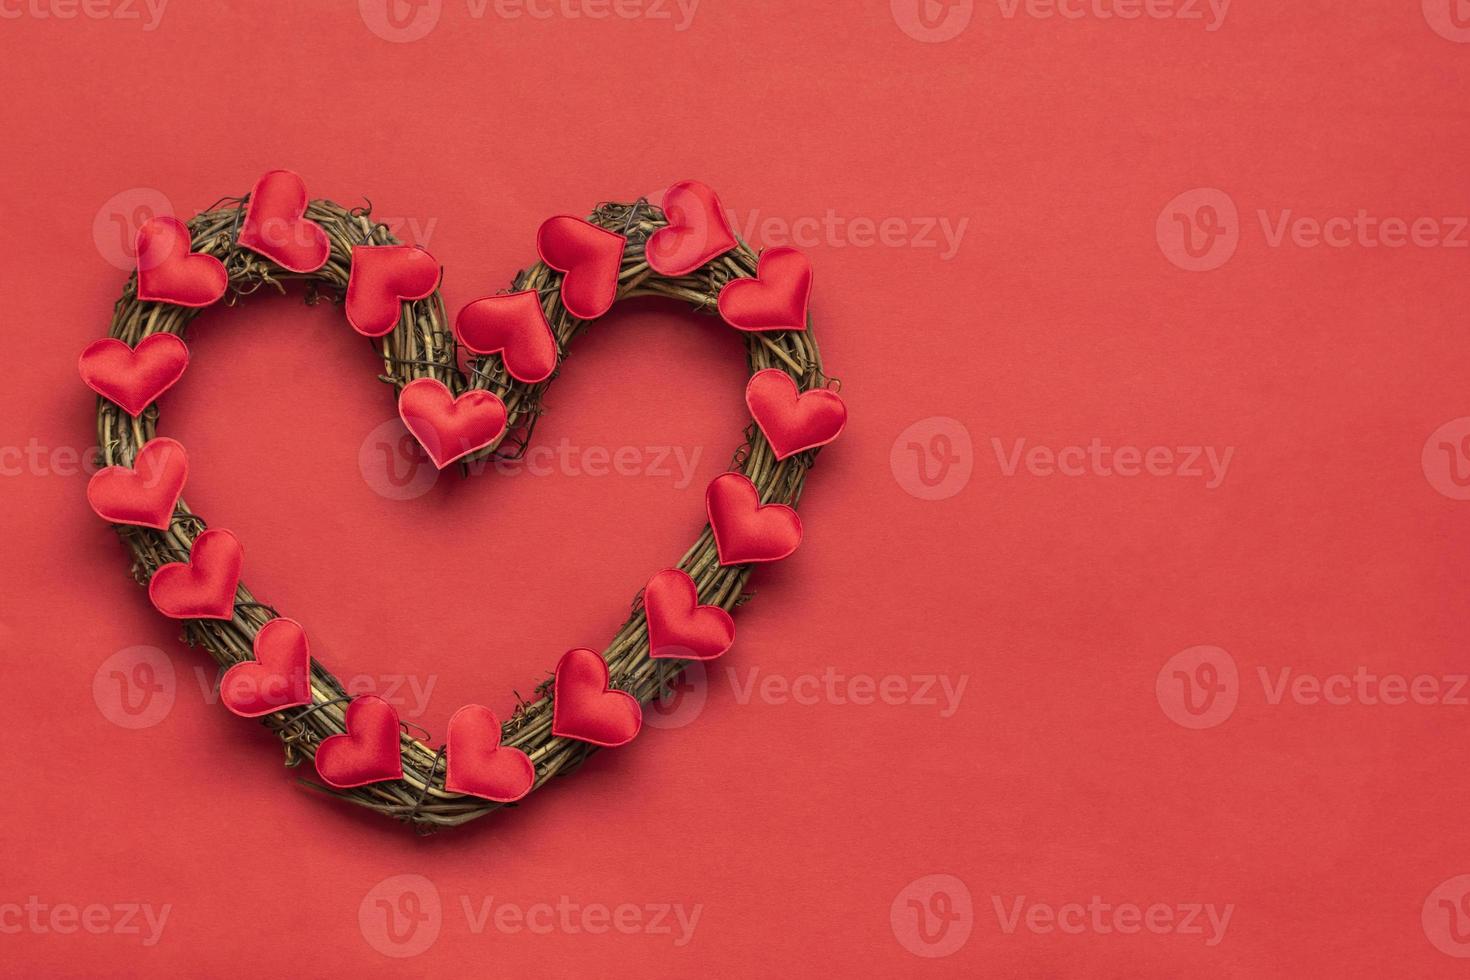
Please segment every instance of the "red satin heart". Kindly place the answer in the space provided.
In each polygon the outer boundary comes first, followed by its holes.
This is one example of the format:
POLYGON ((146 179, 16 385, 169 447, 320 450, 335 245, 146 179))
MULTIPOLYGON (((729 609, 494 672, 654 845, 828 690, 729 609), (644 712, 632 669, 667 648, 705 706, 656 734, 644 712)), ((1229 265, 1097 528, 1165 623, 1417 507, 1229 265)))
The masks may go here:
POLYGON ((599 654, 589 649, 573 649, 562 657, 555 670, 552 733, 559 737, 571 738, 610 748, 627 744, 638 734, 642 723, 641 707, 636 699, 624 692, 608 690, 609 674, 607 664, 599 654))
POLYGON ((625 236, 599 227, 579 218, 561 214, 548 219, 538 229, 537 250, 543 263, 565 274, 560 288, 563 305, 575 318, 586 320, 600 317, 610 309, 615 300, 624 249, 627 241, 625 236))
POLYGON ((451 792, 477 796, 494 802, 507 803, 523 799, 531 790, 535 781, 535 769, 527 754, 516 748, 501 745, 501 724, 490 709, 480 705, 465 705, 450 718, 446 746, 445 788, 451 792))
POLYGON ((690 575, 678 569, 666 569, 654 574, 644 589, 643 600, 648 628, 651 657, 707 661, 718 657, 729 649, 734 639, 734 621, 727 611, 717 606, 698 604, 697 588, 690 575))
POLYGON ((400 744, 400 727, 396 710, 380 697, 368 695, 354 698, 345 711, 346 733, 330 736, 322 741, 316 750, 315 763, 318 774, 329 785, 339 789, 347 789, 382 781, 402 778, 403 774, 400 744))
POLYGON ((438 469, 443 469, 453 462, 491 443, 503 434, 507 425, 507 411, 503 402, 493 393, 477 389, 467 390, 456 399, 442 382, 426 378, 416 380, 404 387, 399 396, 399 411, 404 424, 424 448, 438 469))
POLYGON ((310 658, 307 638, 300 624, 288 618, 275 618, 257 632, 253 644, 254 660, 236 663, 227 670, 220 683, 220 699, 228 710, 242 717, 261 717, 290 707, 310 705, 313 701, 310 683, 310 658))
POLYGON ((137 417, 181 378, 189 362, 189 351, 183 340, 172 333, 157 333, 144 337, 134 348, 115 338, 99 339, 86 347, 79 358, 79 372, 88 387, 119 406, 131 416, 137 417))
POLYGON ((845 403, 836 392, 826 389, 799 392, 795 380, 783 370, 771 368, 760 371, 751 377, 746 390, 746 401, 753 417, 775 452, 778 461, 803 451, 831 443, 840 435, 845 425, 847 414, 845 403))
POLYGON ((149 220, 140 227, 136 240, 137 270, 137 295, 140 300, 167 303, 195 308, 211 305, 225 294, 229 278, 223 264, 214 256, 192 252, 191 234, 183 221, 171 216, 159 216, 149 220))
POLYGON ((802 539, 802 525, 795 510, 783 504, 761 504, 754 484, 743 474, 727 472, 714 479, 707 489, 707 511, 719 555, 722 566, 777 561, 795 552, 802 539))
POLYGON ((525 383, 539 383, 550 376, 557 364, 557 345, 536 290, 524 290, 481 298, 465 306, 456 318, 455 333, 460 342, 472 352, 482 355, 499 353, 512 377, 525 383))
POLYGON ((770 248, 760 255, 757 278, 742 277, 732 280, 721 290, 717 303, 722 318, 733 327, 746 331, 806 330, 807 313, 813 281, 812 267, 805 254, 795 248, 770 248))
POLYGON ((206 530, 192 544, 189 561, 166 564, 155 571, 148 588, 149 599, 163 615, 176 619, 232 619, 235 599, 243 558, 243 551, 237 538, 228 530, 206 530))
POLYGON ((237 240, 240 245, 269 259, 287 270, 300 273, 315 271, 325 265, 330 255, 330 243, 324 228, 304 217, 308 202, 305 183, 299 175, 289 170, 274 170, 262 175, 253 188, 237 240))
POLYGON ((115 465, 100 470, 91 477, 87 489, 88 502, 98 515, 111 523, 140 526, 166 530, 170 527, 174 510, 187 479, 188 463, 184 447, 172 438, 161 437, 150 440, 139 449, 132 466, 115 465))
POLYGON ((352 263, 345 300, 345 316, 356 331, 368 337, 387 335, 398 323, 402 313, 401 302, 421 300, 431 295, 438 286, 442 270, 438 262, 424 249, 413 246, 359 246, 352 249, 352 263))
POLYGON ((665 192, 662 208, 669 224, 649 237, 645 250, 648 263, 658 273, 673 277, 684 276, 735 247, 738 243, 727 216, 714 191, 702 183, 690 180, 675 184, 665 192))

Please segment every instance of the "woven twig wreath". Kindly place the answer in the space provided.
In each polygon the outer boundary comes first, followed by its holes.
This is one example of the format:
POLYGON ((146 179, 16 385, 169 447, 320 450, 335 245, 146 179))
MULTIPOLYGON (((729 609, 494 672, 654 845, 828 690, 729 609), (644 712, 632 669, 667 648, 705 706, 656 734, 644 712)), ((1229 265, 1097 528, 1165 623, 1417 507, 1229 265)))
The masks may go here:
MULTIPOLYGON (((384 363, 381 379, 399 390, 423 378, 442 383, 455 396, 474 390, 489 392, 505 404, 506 423, 503 435, 464 458, 519 456, 527 447, 543 395, 556 375, 531 384, 513 377, 499 353, 474 357, 465 376, 457 367, 458 347, 437 288, 423 299, 403 303, 396 325, 376 342, 384 363)), ((304 218, 324 231, 329 250, 324 264, 310 272, 294 272, 239 243, 251 197, 224 199, 187 222, 188 250, 221 261, 228 280, 224 300, 233 303, 268 285, 282 291, 289 280, 305 281, 308 303, 346 296, 356 248, 400 244, 366 209, 349 210, 329 201, 313 200, 304 205, 304 218)), ((686 274, 668 277, 651 268, 644 251, 649 238, 669 223, 663 210, 642 199, 632 204, 602 204, 587 219, 592 226, 627 237, 616 279, 616 299, 656 295, 681 300, 700 312, 715 313, 722 291, 731 281, 757 276, 760 257, 742 242, 686 274)), ((504 804, 446 789, 446 754, 400 728, 395 732, 401 757, 401 777, 327 791, 382 813, 424 827, 458 825, 504 804)), ((335 676, 311 659, 309 702, 264 714, 262 720, 283 742, 289 767, 316 757, 323 741, 348 731, 351 699, 335 676)), ((534 787, 571 770, 595 748, 594 740, 553 735, 554 680, 548 678, 501 726, 502 746, 524 752, 534 767, 534 787)), ((625 622, 603 652, 610 687, 646 704, 670 686, 690 660, 653 658, 642 592, 625 622)), ((182 617, 185 641, 203 647, 224 668, 256 659, 256 636, 280 614, 241 583, 224 618, 182 617)), ((749 425, 731 467, 751 480, 762 504, 796 504, 817 447, 779 457, 761 426, 749 425)), ((133 577, 148 585, 163 566, 190 561, 192 548, 208 525, 178 498, 162 529, 119 522, 118 531, 133 555, 133 577)), ((804 392, 829 388, 810 326, 804 329, 752 330, 745 334, 751 372, 780 371, 804 392)), ((139 275, 133 275, 115 308, 109 336, 131 348, 157 334, 184 337, 199 307, 139 298, 139 275)), ((723 562, 708 523, 676 565, 693 580, 699 603, 729 611, 739 604, 752 564, 723 562)), ((122 408, 111 397, 99 398, 97 421, 102 465, 142 469, 138 452, 158 434, 158 406, 122 408)), ((514 290, 534 292, 556 341, 556 365, 589 322, 567 312, 562 293, 564 275, 541 261, 515 277, 514 290)))

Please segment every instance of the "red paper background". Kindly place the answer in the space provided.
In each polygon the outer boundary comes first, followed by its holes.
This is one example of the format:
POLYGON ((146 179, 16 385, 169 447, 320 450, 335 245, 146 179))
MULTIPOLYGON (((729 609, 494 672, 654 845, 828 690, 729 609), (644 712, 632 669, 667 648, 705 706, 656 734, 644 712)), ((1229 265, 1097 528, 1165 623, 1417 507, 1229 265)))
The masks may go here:
MULTIPOLYGON (((0 841, 0 970, 9 975, 385 975, 752 976, 811 969, 833 976, 1451 976, 1463 971, 1462 875, 1470 872, 1470 783, 1463 766, 1470 503, 1440 493, 1470 421, 1425 445, 1440 426, 1470 415, 1465 86, 1470 50, 1446 0, 1235 0, 1223 22, 1194 0, 1047 4, 933 4, 930 15, 973 18, 954 38, 926 43, 912 4, 700 3, 688 23, 670 0, 435 3, 440 20, 417 41, 380 38, 383 1, 170 3, 158 23, 134 0, 0 1, 0 287, 7 383, 0 404, 5 805, 0 841), (802 508, 808 539, 737 615, 737 647, 711 669, 703 700, 511 811, 426 840, 297 785, 272 736, 205 697, 213 667, 149 607, 113 534, 87 511, 75 459, 93 444, 93 402, 74 374, 76 353, 107 330, 125 225, 163 196, 185 217, 280 165, 300 170, 315 195, 373 206, 442 259, 451 312, 532 262, 538 221, 698 176, 715 186, 757 246, 812 229, 817 335, 854 420, 814 470, 802 508), (1210 447, 1234 450, 1224 479, 1003 471, 1018 438, 1030 446, 1210 447), (1094 898, 1109 905, 1231 908, 1224 935, 1043 929, 1045 911, 1094 898), (1200 731, 1178 724, 1171 657, 1205 644, 1237 667, 1232 715, 1200 731), (1338 705, 1271 695, 1283 670, 1322 680, 1357 671, 1435 680, 1433 703, 1391 705, 1354 687, 1338 705), (1366 230, 1311 247, 1309 227, 1272 244, 1282 213, 1323 221, 1360 212, 1422 224, 1418 242, 1394 247, 1366 230), (1169 229, 1222 197, 1199 188, 1222 191, 1239 210, 1205 272, 1180 269, 1169 229), (953 496, 926 500, 912 449, 949 435, 953 496), (156 668, 141 728, 117 700, 141 662, 156 668), (129 930, 128 904, 170 909, 157 943, 129 930), (661 932, 657 905, 701 911, 692 935, 661 932), (925 676, 965 686, 956 710, 926 703, 925 676), (920 937, 909 898, 961 917, 920 937), (926 223, 968 221, 954 254, 926 223), (887 679, 895 703, 852 704, 887 679), (1005 928, 1017 898, 1038 917, 1005 928)), ((648 575, 679 557, 702 520, 703 485, 725 467, 743 425, 741 339, 714 320, 656 303, 620 307, 579 344, 549 400, 537 442, 576 448, 543 474, 448 476, 421 497, 390 500, 364 472, 394 411, 370 350, 333 308, 264 297, 197 322, 190 372, 164 403, 162 430, 190 447, 189 504, 245 542, 247 584, 307 628, 322 662, 381 691, 397 682, 407 717, 440 735, 452 710, 472 700, 506 711, 571 646, 605 643, 648 575), (637 475, 588 476, 586 462, 638 446, 637 475), (688 480, 662 474, 650 447, 700 454, 688 480)))

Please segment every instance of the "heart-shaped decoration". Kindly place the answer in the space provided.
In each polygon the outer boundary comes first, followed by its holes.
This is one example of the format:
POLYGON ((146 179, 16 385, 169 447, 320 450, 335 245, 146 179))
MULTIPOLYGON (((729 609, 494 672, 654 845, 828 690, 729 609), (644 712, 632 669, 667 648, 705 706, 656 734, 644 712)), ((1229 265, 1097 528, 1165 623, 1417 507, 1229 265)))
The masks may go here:
POLYGON ((606 313, 615 301, 626 237, 599 227, 585 220, 561 214, 546 220, 537 232, 537 252, 546 265, 564 273, 560 294, 565 308, 576 318, 594 319, 606 313))
POLYGON ((330 256, 330 244, 325 230, 318 224, 305 218, 308 201, 305 183, 299 175, 287 170, 274 170, 262 176, 252 190, 238 239, 241 246, 256 252, 291 272, 308 273, 321 268, 330 256))
POLYGON ((557 365, 557 344, 543 311, 539 294, 531 289, 480 298, 464 307, 456 319, 455 333, 460 342, 472 352, 481 356, 499 354, 507 370, 514 379, 530 384, 538 383, 549 378, 557 365))
POLYGON ((136 239, 137 271, 137 295, 140 300, 197 308, 208 306, 222 298, 228 286, 228 275, 222 262, 212 255, 192 252, 190 229, 181 221, 171 216, 158 216, 147 221, 140 228, 136 239))
MULTIPOLYGON (((230 711, 258 717, 296 754, 314 758, 320 776, 341 797, 424 828, 461 824, 531 792, 579 764, 593 748, 625 745, 641 730, 641 707, 674 684, 684 663, 723 655, 734 634, 728 613, 744 596, 753 565, 790 555, 801 541, 801 525, 792 509, 818 452, 815 446, 778 459, 795 444, 815 441, 802 394, 794 396, 796 421, 769 381, 750 400, 766 438, 749 435, 732 471, 714 479, 705 495, 708 520, 677 566, 655 575, 603 654, 583 647, 568 652, 503 725, 481 705, 457 711, 442 749, 402 731, 394 709, 377 697, 351 697, 332 674, 311 659, 304 630, 240 583, 241 547, 230 531, 210 528, 178 495, 179 477, 163 460, 157 410, 142 411, 161 385, 98 385, 99 460, 115 469, 92 498, 102 516, 116 523, 157 609, 183 623, 187 637, 229 668, 220 695, 230 711), (143 495, 116 491, 127 480, 141 481, 143 495), (114 405, 110 393, 140 411, 135 417, 114 405)), ((375 336, 384 378, 397 389, 401 416, 436 464, 523 451, 558 363, 610 286, 617 296, 662 296, 705 313, 717 307, 722 284, 756 283, 764 268, 774 289, 783 275, 741 243, 720 254, 718 274, 672 278, 647 263, 648 244, 669 226, 668 214, 646 201, 601 204, 586 221, 598 234, 560 220, 549 226, 548 256, 563 272, 542 261, 519 273, 509 293, 473 303, 460 315, 457 333, 478 354, 463 365, 437 290, 441 269, 428 252, 399 245, 381 224, 326 200, 300 203, 278 176, 258 186, 257 213, 300 214, 328 231, 329 259, 308 278, 312 296, 343 296, 352 329, 375 336), (600 251, 616 239, 626 239, 615 269, 600 251), (584 258, 574 254, 584 238, 594 244, 584 258)), ((126 291, 114 308, 109 357, 146 355, 145 337, 197 329, 196 311, 180 305, 152 305, 141 288, 126 291)), ((755 373, 778 369, 814 391, 828 384, 814 340, 805 323, 781 335, 748 334, 745 354, 755 373)), ((236 259, 249 205, 238 199, 192 218, 187 229, 201 250, 184 258, 236 259)), ((276 277, 269 262, 231 260, 225 288, 245 298, 276 277)), ((99 356, 82 358, 90 385, 99 356)), ((720 215, 711 195, 705 206, 712 222, 720 215)), ((688 226, 669 240, 684 249, 688 226)), ((684 226, 698 224, 685 202, 684 226)))
POLYGON ((747 385, 746 402, 753 418, 771 445, 778 460, 783 460, 800 452, 829 444, 839 436, 845 426, 847 415, 845 403, 836 392, 824 388, 800 392, 795 381, 787 372, 775 369, 765 369, 754 374, 747 385))
POLYGON ((389 780, 401 779, 403 775, 402 758, 400 751, 400 724, 396 710, 380 697, 368 695, 352 699, 345 712, 345 732, 325 738, 316 749, 315 765, 323 780, 337 789, 349 789, 389 780))
POLYGON ((733 643, 735 631, 733 619, 726 610, 714 605, 699 605, 695 581, 685 572, 678 569, 666 569, 654 575, 645 588, 643 598, 648 624, 650 657, 660 659, 712 660, 724 654, 733 643))
POLYGON ((535 781, 535 769, 528 756, 521 750, 501 745, 502 732, 500 723, 491 710, 481 705, 465 705, 453 715, 448 725, 445 785, 448 790, 500 803, 516 802, 530 793, 535 781))
POLYGON ((234 603, 243 561, 243 550, 234 534, 226 530, 208 530, 199 535, 191 545, 188 561, 165 564, 154 573, 148 587, 150 600, 161 613, 173 619, 207 619, 230 620, 234 617, 234 603))
POLYGON ((606 661, 594 651, 586 649, 572 649, 563 656, 556 666, 552 731, 558 737, 575 739, 603 747, 617 747, 628 743, 638 734, 642 724, 642 712, 638 700, 625 692, 610 689, 610 677, 606 661))
POLYGON ((312 701, 309 646, 304 630, 296 621, 286 618, 277 618, 267 622, 256 635, 253 646, 254 660, 237 662, 227 670, 220 682, 221 701, 232 713, 244 717, 261 717, 292 707, 310 705, 312 701))
POLYGON ((187 455, 182 445, 175 440, 161 437, 149 441, 138 452, 132 466, 116 465, 100 470, 90 479, 87 490, 88 503, 100 517, 113 523, 167 530, 188 475, 187 455))
POLYGON ((646 254, 648 264, 660 274, 671 277, 682 277, 737 247, 738 243, 727 216, 714 191, 699 181, 683 181, 672 186, 663 195, 663 208, 669 223, 647 239, 646 254))
POLYGON ((770 248, 760 255, 757 277, 732 279, 722 290, 718 299, 719 312, 725 321, 738 329, 757 332, 772 331, 798 331, 806 328, 813 275, 809 260, 797 248, 770 248))
POLYGON ((437 290, 442 270, 437 261, 424 249, 402 245, 382 246, 357 245, 353 248, 350 275, 345 297, 346 316, 352 327, 365 336, 377 338, 390 332, 400 323, 403 303, 426 299, 437 290))
POLYGON ((146 336, 134 347, 114 338, 101 338, 85 348, 79 359, 79 370, 85 383, 102 397, 120 406, 130 415, 136 417, 180 380, 189 363, 189 351, 183 340, 173 334, 158 333, 146 336))

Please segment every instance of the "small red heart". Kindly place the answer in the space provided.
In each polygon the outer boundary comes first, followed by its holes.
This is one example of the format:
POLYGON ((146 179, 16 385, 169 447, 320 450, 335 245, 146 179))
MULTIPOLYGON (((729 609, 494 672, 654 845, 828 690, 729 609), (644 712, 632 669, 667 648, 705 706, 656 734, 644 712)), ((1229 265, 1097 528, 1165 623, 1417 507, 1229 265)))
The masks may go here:
POLYGON ((627 744, 638 734, 642 723, 641 707, 636 699, 624 692, 608 690, 609 674, 607 664, 599 654, 589 649, 573 649, 562 657, 555 670, 552 733, 559 737, 571 738, 610 748, 627 744))
POLYGON ((728 612, 718 606, 698 604, 697 587, 689 575, 680 569, 665 569, 655 574, 645 587, 643 598, 648 628, 651 657, 707 661, 718 657, 729 649, 734 639, 734 622, 728 612))
POLYGON ((605 314, 615 301, 626 237, 570 215, 560 215, 547 219, 539 228, 537 238, 538 254, 546 265, 565 274, 560 288, 563 305, 574 317, 585 320, 594 319, 605 314))
POLYGON ((783 370, 771 368, 760 371, 753 375, 747 386, 746 401, 753 417, 775 452, 778 461, 802 451, 829 444, 840 435, 846 423, 847 413, 845 403, 836 392, 826 389, 799 392, 795 380, 783 370))
POLYGON ((414 246, 359 246, 352 249, 352 263, 345 299, 345 316, 356 331, 368 337, 379 337, 391 332, 399 322, 402 313, 401 302, 422 300, 433 294, 438 286, 442 270, 438 262, 424 249, 414 246))
POLYGON ((226 530, 206 530, 192 544, 189 561, 166 564, 155 571, 148 588, 149 598, 161 613, 173 619, 214 619, 229 620, 233 618, 234 602, 243 560, 243 550, 234 534, 226 530))
POLYGON ((531 790, 535 781, 535 768, 526 753, 518 749, 501 745, 501 724, 490 709, 480 705, 465 705, 450 718, 446 746, 445 788, 451 792, 476 796, 495 802, 508 803, 523 799, 531 790))
POLYGON ((310 705, 313 700, 310 682, 310 658, 307 638, 301 625, 288 617, 269 620, 257 633, 253 642, 254 660, 236 663, 227 670, 220 683, 221 701, 228 710, 240 716, 250 718, 264 716, 290 707, 310 705))
POLYGON ((330 243, 324 228, 304 217, 308 202, 306 186, 300 175, 288 170, 273 170, 260 177, 251 192, 248 205, 237 240, 240 245, 269 259, 288 271, 305 273, 319 270, 330 257, 330 243))
POLYGON ((506 431, 507 411, 503 402, 493 393, 478 389, 467 390, 456 399, 443 383, 433 379, 424 378, 413 381, 402 389, 399 398, 399 411, 404 424, 424 448, 438 469, 443 469, 453 462, 492 443, 506 431))
POLYGON ((722 566, 781 560, 795 551, 802 539, 802 525, 795 510, 783 504, 761 504, 754 484, 743 474, 727 472, 714 479, 707 488, 707 512, 722 566))
POLYGON ((527 384, 539 383, 549 377, 556 367, 558 353, 556 341, 542 307, 539 294, 532 289, 480 298, 463 307, 456 319, 455 334, 470 351, 482 355, 499 353, 512 377, 527 384))
POLYGON ((79 359, 79 371, 88 387, 119 406, 131 416, 138 416, 181 378, 189 362, 189 351, 183 340, 172 333, 156 333, 144 337, 134 348, 115 338, 101 338, 84 349, 79 359))
POLYGON ((735 247, 738 243, 728 219, 714 191, 702 183, 690 180, 675 184, 666 191, 662 206, 668 225, 650 236, 645 248, 648 264, 659 274, 674 277, 684 276, 735 247))
POLYGON ((808 316, 807 312, 813 283, 812 267, 805 254, 796 248, 769 248, 760 255, 757 278, 744 277, 731 280, 720 292, 717 303, 722 318, 733 327, 747 331, 806 330, 808 316))
POLYGON ((87 487, 87 498, 92 508, 100 517, 112 523, 148 527, 166 531, 170 527, 174 510, 187 479, 188 463, 184 447, 172 438, 160 437, 151 440, 139 449, 132 466, 115 465, 104 468, 93 475, 87 487))
POLYGON ((228 284, 228 274, 220 260, 211 255, 192 252, 191 233, 183 222, 173 216, 159 216, 149 220, 140 227, 136 240, 137 270, 137 295, 140 300, 167 303, 196 308, 211 305, 223 296, 228 284))
POLYGON ((329 736, 316 749, 315 763, 318 773, 327 784, 337 789, 348 789, 386 780, 399 779, 403 777, 399 720, 396 710, 380 697, 368 695, 354 698, 345 711, 346 733, 329 736))

